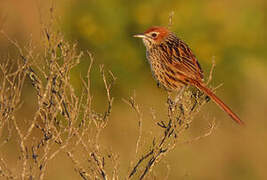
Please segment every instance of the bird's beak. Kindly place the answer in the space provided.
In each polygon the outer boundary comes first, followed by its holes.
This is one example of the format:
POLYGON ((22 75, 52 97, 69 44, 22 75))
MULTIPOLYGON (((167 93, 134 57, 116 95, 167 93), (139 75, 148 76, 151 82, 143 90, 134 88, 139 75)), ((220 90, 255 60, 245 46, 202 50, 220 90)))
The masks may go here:
POLYGON ((137 35, 133 35, 133 37, 139 38, 143 38, 147 37, 143 34, 135 34, 137 35))

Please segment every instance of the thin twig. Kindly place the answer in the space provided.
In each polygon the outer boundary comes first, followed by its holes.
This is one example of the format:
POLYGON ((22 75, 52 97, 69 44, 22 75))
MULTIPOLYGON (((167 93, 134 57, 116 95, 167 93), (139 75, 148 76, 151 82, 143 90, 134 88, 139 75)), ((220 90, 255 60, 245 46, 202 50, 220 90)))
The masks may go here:
POLYGON ((216 65, 215 61, 215 57, 213 55, 212 60, 212 64, 209 74, 208 81, 207 79, 206 85, 207 85, 211 82, 213 75, 214 70, 216 65))
POLYGON ((173 25, 173 23, 174 11, 171 11, 169 14, 169 18, 168 29, 170 29, 173 25))

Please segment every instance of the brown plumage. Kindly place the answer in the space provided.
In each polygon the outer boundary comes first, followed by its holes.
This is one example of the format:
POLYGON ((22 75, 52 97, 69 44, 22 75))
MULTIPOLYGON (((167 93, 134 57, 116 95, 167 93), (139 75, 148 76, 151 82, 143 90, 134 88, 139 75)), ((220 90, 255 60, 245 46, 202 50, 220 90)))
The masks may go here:
POLYGON ((167 28, 161 27, 154 27, 150 28, 142 34, 135 35, 134 37, 142 38, 143 42, 146 47, 146 55, 151 67, 152 73, 157 82, 166 89, 170 91, 178 91, 186 85, 191 85, 197 88, 205 93, 220 107, 237 123, 243 125, 244 123, 238 116, 203 83, 203 72, 195 56, 187 44, 180 40, 174 33, 170 32, 167 28))

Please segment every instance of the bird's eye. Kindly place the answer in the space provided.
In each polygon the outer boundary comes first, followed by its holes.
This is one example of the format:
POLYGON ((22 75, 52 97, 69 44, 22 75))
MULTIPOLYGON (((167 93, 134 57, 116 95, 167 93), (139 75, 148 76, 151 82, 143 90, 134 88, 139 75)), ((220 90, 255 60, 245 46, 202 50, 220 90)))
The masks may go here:
POLYGON ((157 33, 153 33, 150 35, 154 38, 157 37, 157 33))

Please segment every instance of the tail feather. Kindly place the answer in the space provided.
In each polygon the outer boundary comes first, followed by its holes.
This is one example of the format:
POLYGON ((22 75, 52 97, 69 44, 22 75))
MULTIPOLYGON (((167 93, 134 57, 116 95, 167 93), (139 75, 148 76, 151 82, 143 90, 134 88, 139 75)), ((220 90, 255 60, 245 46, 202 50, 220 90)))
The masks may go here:
POLYGON ((245 124, 229 107, 219 98, 208 88, 206 86, 199 82, 194 80, 191 81, 193 81, 192 84, 199 89, 209 96, 212 100, 228 114, 234 121, 240 125, 245 125, 245 124))

